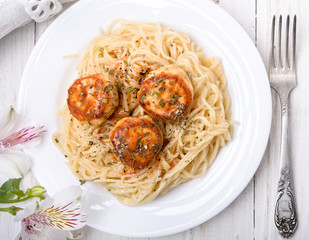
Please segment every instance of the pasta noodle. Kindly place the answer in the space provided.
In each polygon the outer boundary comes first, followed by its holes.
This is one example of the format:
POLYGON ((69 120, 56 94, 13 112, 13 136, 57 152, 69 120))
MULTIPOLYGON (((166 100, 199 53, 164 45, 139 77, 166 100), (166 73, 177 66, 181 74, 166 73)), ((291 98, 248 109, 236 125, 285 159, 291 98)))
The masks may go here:
MULTIPOLYGON (((158 123, 164 134, 165 143, 155 163, 142 170, 135 172, 127 171, 125 166, 113 157, 109 134, 115 125, 114 119, 108 119, 99 127, 92 126, 87 122, 80 122, 71 115, 66 104, 59 112, 63 122, 63 130, 56 131, 53 136, 54 142, 60 150, 67 158, 69 167, 74 175, 81 180, 98 182, 102 184, 125 205, 134 206, 151 201, 160 194, 164 193, 182 183, 203 175, 215 159, 220 148, 231 140, 232 127, 230 121, 231 114, 230 107, 230 99, 222 65, 217 57, 206 58, 185 33, 171 30, 158 24, 133 22, 118 20, 110 25, 105 34, 103 32, 97 37, 92 40, 78 66, 78 70, 80 77, 102 72, 108 75, 112 68, 128 68, 123 58, 130 60, 130 67, 132 74, 120 80, 125 87, 132 87, 140 89, 140 84, 133 79, 139 71, 141 66, 146 65, 153 69, 169 64, 175 64, 185 70, 191 78, 194 91, 193 105, 188 115, 180 122, 162 122, 158 123)), ((120 99, 123 109, 130 110, 130 100, 123 91, 120 99)), ((131 116, 141 116, 145 114, 141 107, 137 105, 132 112, 131 116)))

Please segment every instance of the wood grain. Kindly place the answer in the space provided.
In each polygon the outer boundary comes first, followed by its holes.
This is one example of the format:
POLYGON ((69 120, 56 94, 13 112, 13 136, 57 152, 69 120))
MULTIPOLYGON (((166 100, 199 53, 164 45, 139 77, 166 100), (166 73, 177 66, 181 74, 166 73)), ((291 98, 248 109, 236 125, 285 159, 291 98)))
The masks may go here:
MULTIPOLYGON (((14 106, 16 103, 19 87, 20 82, 26 62, 34 46, 34 31, 35 23, 30 23, 25 26, 14 31, 0 40, 0 100, 1 106, 14 106)), ((0 213, 0 239, 6 240, 7 239, 14 239, 19 231, 20 229, 20 223, 14 221, 12 216, 6 213, 0 213)), ((0 117, 4 117, 2 112, 0 117)))
MULTIPOLYGON (((278 15, 282 14, 284 17, 288 14, 296 14, 298 17, 298 39, 297 44, 298 48, 297 61, 298 85, 292 92, 290 98, 290 131, 291 153, 295 185, 296 206, 298 211, 299 225, 295 235, 292 239, 308 239, 308 201, 309 197, 308 184, 306 180, 309 168, 309 162, 305 157, 309 155, 307 131, 308 132, 308 104, 309 97, 307 91, 309 88, 307 63, 309 59, 309 48, 307 43, 309 38, 308 34, 309 24, 309 18, 308 14, 309 8, 309 1, 285 1, 281 0, 275 1, 262 0, 257 2, 257 46, 266 66, 268 67, 270 46, 270 41, 271 21, 273 14, 278 15)), ((273 113, 272 126, 269 143, 262 162, 256 174, 255 203, 255 239, 282 239, 278 234, 274 225, 274 207, 277 187, 279 176, 279 156, 280 146, 278 140, 280 136, 280 110, 279 99, 273 90, 273 113)))
MULTIPOLYGON (((306 179, 309 169, 309 162, 306 158, 309 154, 309 140, 308 136, 309 110, 308 104, 309 74, 308 66, 309 58, 309 14, 309 2, 305 0, 294 1, 290 0, 278 0, 274 1, 262 0, 213 0, 237 20, 256 44, 266 66, 268 65, 268 61, 270 37, 270 20, 273 14, 283 14, 292 13, 298 15, 298 86, 291 94, 291 149, 295 182, 295 190, 299 220, 299 226, 294 239, 308 239, 309 209, 308 205, 309 199, 309 184, 306 179)), ((201 239, 213 240, 224 240, 229 239, 250 240, 281 239, 275 229, 273 220, 274 204, 279 171, 279 165, 278 158, 279 150, 280 120, 278 104, 278 99, 273 91, 273 111, 272 128, 268 146, 261 164, 254 178, 236 200, 222 212, 207 222, 185 232, 159 238, 145 238, 143 239, 169 240, 201 239)), ((0 40, 0 101, 2 105, 14 105, 17 99, 20 81, 27 59, 36 42, 54 19, 38 24, 31 23, 14 31, 0 40)), ((0 239, 14 239, 20 229, 20 223, 15 223, 10 215, 0 212, 0 239)), ((100 239, 111 240, 130 240, 135 239, 122 237, 101 232, 90 227, 84 227, 85 239, 92 240, 100 239)))

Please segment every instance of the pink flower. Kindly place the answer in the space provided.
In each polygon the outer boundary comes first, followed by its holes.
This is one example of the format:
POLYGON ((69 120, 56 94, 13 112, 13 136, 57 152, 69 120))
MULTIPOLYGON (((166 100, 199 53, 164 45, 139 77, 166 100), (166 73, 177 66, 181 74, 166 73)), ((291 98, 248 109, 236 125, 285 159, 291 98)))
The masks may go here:
MULTIPOLYGON (((30 147, 35 145, 39 143, 40 137, 45 130, 41 126, 37 127, 35 125, 31 124, 20 115, 16 113, 14 109, 11 107, 6 118, 0 118, 0 186, 9 179, 16 178, 24 177, 29 170, 31 166, 31 161, 28 155, 25 154, 22 149, 25 147, 30 147)), ((0 109, 0 112, 7 112, 3 109, 0 109)))
POLYGON ((44 131, 45 133, 45 131, 42 126, 38 127, 31 125, 27 127, 24 127, 25 123, 26 120, 22 118, 22 116, 16 113, 14 109, 11 106, 7 119, 1 119, 0 124, 0 153, 15 146, 21 145, 32 140, 37 138, 41 136, 44 131))
POLYGON ((17 215, 17 220, 22 218, 21 225, 22 223, 22 229, 17 238, 19 240, 54 239, 61 239, 72 238, 73 236, 70 231, 82 228, 86 223, 86 214, 81 211, 81 195, 82 191, 79 186, 72 186, 61 191, 54 196, 54 198, 46 198, 40 206, 35 210, 29 208, 17 215), (29 211, 34 211, 29 216, 29 211), (23 216, 28 215, 27 218, 23 216))
POLYGON ((42 133, 46 131, 42 129, 44 128, 43 127, 39 127, 29 126, 31 127, 26 127, 14 133, 13 133, 4 139, 0 140, 0 152, 4 151, 7 147, 8 148, 15 146, 19 144, 22 144, 32 140, 41 136, 42 133))

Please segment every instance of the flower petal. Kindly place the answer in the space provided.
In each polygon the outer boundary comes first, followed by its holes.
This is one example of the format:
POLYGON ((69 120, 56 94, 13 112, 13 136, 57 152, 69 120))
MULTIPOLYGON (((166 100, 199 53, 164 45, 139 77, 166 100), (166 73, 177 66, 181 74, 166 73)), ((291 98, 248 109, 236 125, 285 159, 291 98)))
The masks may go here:
POLYGON ((31 167, 31 160, 29 156, 23 152, 21 151, 5 151, 7 152, 2 152, 0 155, 0 186, 6 181, 11 178, 17 178, 24 177, 31 167))
POLYGON ((5 138, 1 140, 0 144, 1 144, 0 148, 0 152, 5 150, 6 149, 14 147, 16 149, 20 149, 21 147, 25 147, 26 142, 29 148, 29 144, 30 140, 32 144, 32 146, 36 145, 40 142, 39 141, 31 141, 34 140, 34 139, 38 140, 39 138, 45 130, 44 131, 43 127, 39 127, 29 126, 15 132, 11 134, 5 138))
POLYGON ((34 146, 38 144, 40 139, 39 138, 43 132, 45 132, 42 126, 37 126, 37 124, 32 123, 28 120, 24 119, 20 114, 16 113, 14 109, 11 107, 10 111, 6 110, 3 106, 0 109, 1 112, 8 112, 8 118, 0 118, 0 153, 7 149, 12 149, 12 147, 15 149, 20 149, 26 145, 26 147, 34 146))
POLYGON ((81 212, 81 205, 80 201, 82 192, 81 188, 78 186, 72 186, 61 191, 54 196, 54 200, 51 205, 50 201, 44 201, 40 208, 41 210, 29 216, 30 219, 45 226, 53 227, 53 228, 65 230, 73 230, 78 229, 82 227, 86 224, 86 214, 81 212))
POLYGON ((65 240, 70 239, 74 236, 73 235, 70 231, 64 231, 49 227, 46 227, 39 223, 34 222, 30 219, 26 218, 27 219, 23 219, 21 223, 22 227, 20 232, 16 238, 18 240, 55 240, 53 239, 61 240, 65 240))
POLYGON ((25 123, 25 121, 21 115, 15 112, 14 108, 12 107, 10 107, 10 109, 3 107, 1 107, 0 110, 1 112, 6 113, 7 113, 7 116, 5 118, 1 118, 0 121, 0 139, 2 139, 6 137, 11 133, 23 127, 25 123))

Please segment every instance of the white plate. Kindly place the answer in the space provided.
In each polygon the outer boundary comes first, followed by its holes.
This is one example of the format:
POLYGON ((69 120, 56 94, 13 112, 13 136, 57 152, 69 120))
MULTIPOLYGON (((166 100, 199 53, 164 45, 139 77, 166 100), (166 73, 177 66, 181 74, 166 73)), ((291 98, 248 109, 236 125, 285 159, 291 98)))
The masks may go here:
POLYGON ((64 187, 79 183, 73 176, 65 164, 65 159, 52 143, 51 136, 55 130, 61 128, 61 122, 55 113, 65 104, 67 89, 77 74, 75 68, 79 59, 62 59, 62 56, 77 53, 82 54, 90 40, 96 36, 100 27, 104 29, 115 19, 122 18, 141 21, 158 22, 175 30, 183 30, 201 47, 207 56, 215 55, 221 58, 228 81, 228 86, 232 101, 232 119, 241 123, 235 127, 232 142, 221 150, 216 160, 205 176, 179 186, 148 204, 132 208, 123 206, 102 186, 91 183, 84 184, 86 208, 89 215, 88 224, 95 228, 109 233, 126 236, 145 237, 161 236, 183 231, 196 226, 208 220, 220 212, 238 196, 253 176, 262 158, 269 136, 271 117, 271 100, 269 83, 263 63, 252 41, 236 21, 219 7, 210 1, 200 0, 189 1, 160 0, 156 1, 134 0, 125 1, 119 0, 110 1, 88 0, 77 3, 55 20, 38 41, 28 61, 23 77, 19 99, 18 110, 26 116, 44 125, 47 131, 41 145, 30 152, 33 159, 33 171, 40 183, 52 195, 64 187))

